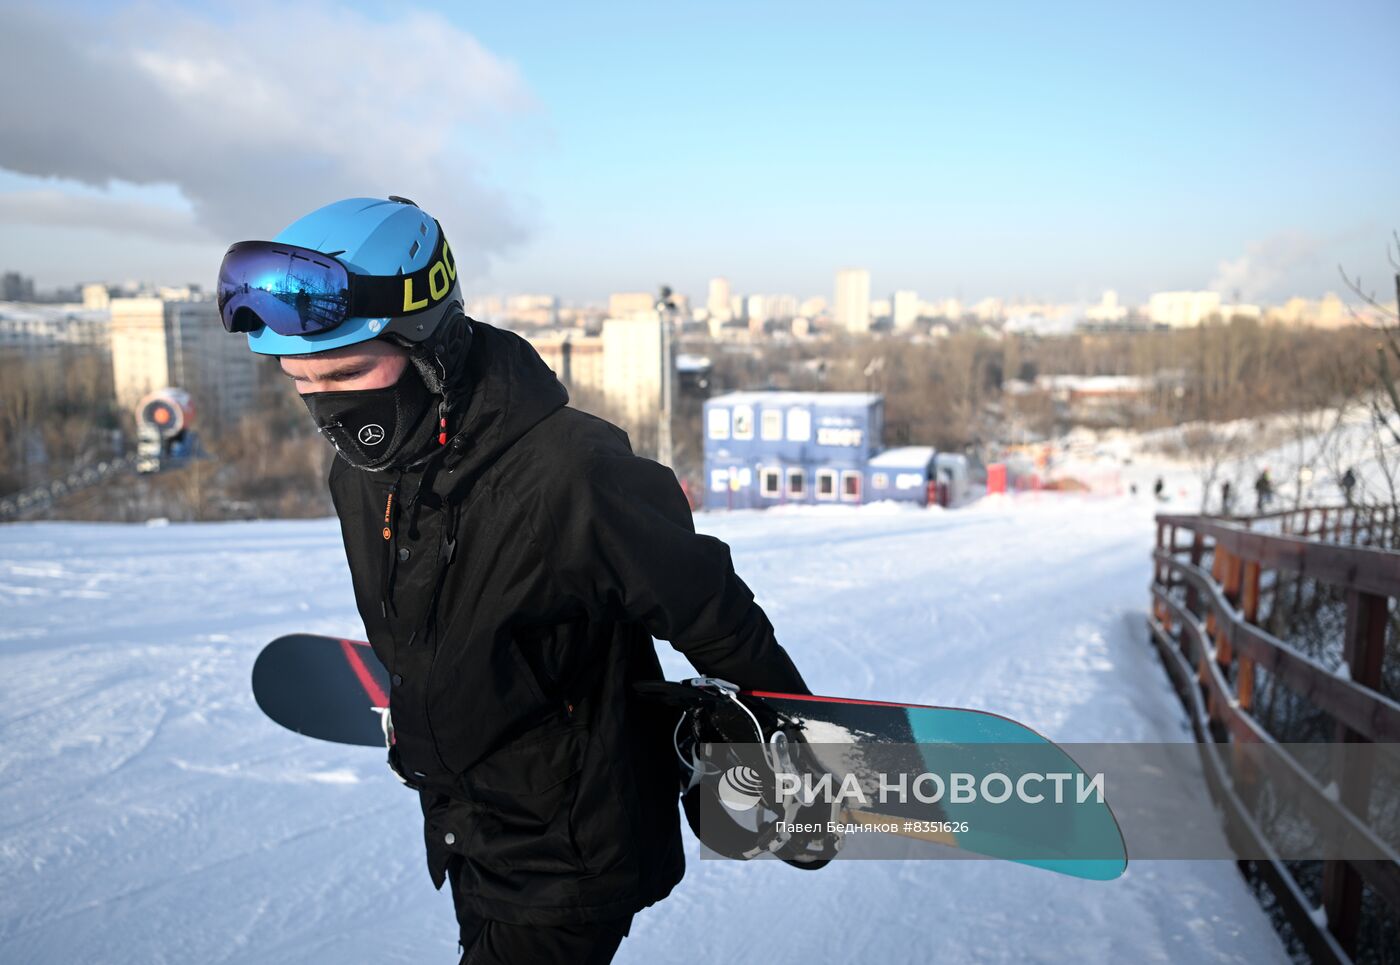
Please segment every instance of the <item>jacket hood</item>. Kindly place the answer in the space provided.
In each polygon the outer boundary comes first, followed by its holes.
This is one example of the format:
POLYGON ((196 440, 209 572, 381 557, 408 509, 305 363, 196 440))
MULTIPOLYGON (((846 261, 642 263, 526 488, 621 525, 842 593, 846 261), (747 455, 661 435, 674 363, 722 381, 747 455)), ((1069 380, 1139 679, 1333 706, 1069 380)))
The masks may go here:
POLYGON ((468 400, 456 418, 461 422, 447 444, 448 450, 432 483, 433 491, 450 501, 461 496, 509 447, 544 418, 568 404, 568 393, 533 347, 522 337, 475 320, 469 320, 472 330, 471 344, 464 363, 468 400))

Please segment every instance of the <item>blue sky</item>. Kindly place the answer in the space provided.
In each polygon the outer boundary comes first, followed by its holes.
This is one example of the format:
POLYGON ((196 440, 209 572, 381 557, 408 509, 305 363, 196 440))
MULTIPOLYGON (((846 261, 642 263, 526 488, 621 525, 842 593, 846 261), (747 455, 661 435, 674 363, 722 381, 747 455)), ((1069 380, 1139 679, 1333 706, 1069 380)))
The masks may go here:
MULTIPOLYGON (((341 52, 321 71, 392 76, 396 70, 457 81, 435 106, 430 84, 405 90, 413 105, 358 100, 358 127, 372 138, 380 116, 409 124, 384 133, 404 143, 401 166, 392 150, 349 143, 271 176, 286 188, 259 224, 256 190, 270 175, 248 179, 244 197, 221 198, 222 185, 264 162, 245 158, 225 178, 187 178, 177 164, 129 165, 72 172, 27 157, 10 164, 0 127, 0 265, 67 282, 52 253, 66 251, 66 265, 171 280, 199 270, 206 249, 217 253, 229 230, 271 235, 297 203, 319 205, 318 188, 365 183, 353 193, 403 193, 440 206, 448 233, 479 247, 477 290, 552 291, 577 300, 666 281, 699 296, 709 275, 724 274, 742 291, 828 294, 836 267, 868 266, 876 295, 907 286, 926 296, 1092 298, 1109 286, 1136 300, 1156 289, 1212 286, 1267 301, 1335 289, 1338 262, 1381 284, 1386 243, 1400 222, 1400 59, 1394 55, 1400 4, 1138 4, 526 4, 304 6, 306 23, 337 31, 413 22, 355 60, 341 52), (186 238, 161 239, 162 216, 114 255, 102 251, 115 226, 39 227, 33 204, 7 214, 4 197, 45 190, 185 209, 194 217, 186 238), (500 102, 455 107, 471 86, 452 55, 473 38, 500 102)), ((184 24, 155 42, 170 54, 211 21, 230 23, 249 15, 221 7, 162 18, 184 24)), ((150 37, 153 6, 125 14, 131 38, 150 37)), ((274 76, 285 62, 269 51, 263 60, 230 61, 274 76)), ((131 39, 138 54, 153 41, 131 39)))

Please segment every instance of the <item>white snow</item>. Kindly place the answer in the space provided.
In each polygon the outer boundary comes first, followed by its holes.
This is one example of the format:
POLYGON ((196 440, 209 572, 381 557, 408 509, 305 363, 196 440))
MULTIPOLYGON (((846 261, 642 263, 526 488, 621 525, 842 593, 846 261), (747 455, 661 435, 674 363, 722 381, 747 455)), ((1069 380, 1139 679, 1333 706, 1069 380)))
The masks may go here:
MULTIPOLYGON (((0 668, 7 686, 0 721, 0 962, 231 963, 456 962, 455 929, 448 893, 433 891, 424 866, 418 800, 392 777, 377 751, 305 740, 263 719, 248 690, 251 665, 262 643, 290 630, 361 635, 335 521, 190 525, 22 524, 0 528, 0 668)), ((701 515, 699 528, 723 538, 812 687, 819 693, 976 707, 1012 716, 1057 740, 1189 740, 1183 714, 1143 630, 1156 504, 1145 485, 1136 499, 1049 495, 988 499, 954 512, 891 506, 701 515)), ((840 862, 814 873, 775 863, 703 862, 688 835, 689 871, 672 898, 638 916, 617 960, 648 965, 699 961, 1052 962, 1079 960, 1284 962, 1284 950, 1231 862, 1140 861, 1114 883, 1081 881, 1002 861, 840 862)), ((689 665, 662 644, 668 674, 691 676, 689 665)))
MULTIPOLYGON (((1351 468, 1359 481, 1354 496, 1359 504, 1384 504, 1393 500, 1390 478, 1400 466, 1400 450, 1383 431, 1379 433, 1366 405, 1224 423, 1193 423, 1148 432, 1076 429, 1059 441, 1061 452, 1051 476, 1091 476, 1110 470, 1120 472, 1124 483, 1136 484, 1140 492, 1148 492, 1157 477, 1164 479, 1165 512, 1192 513, 1202 510, 1202 484, 1209 479, 1209 511, 1220 511, 1221 485, 1229 480, 1234 491, 1234 513, 1254 512, 1256 500, 1254 482, 1261 470, 1268 469, 1276 492, 1269 509, 1278 510, 1298 505, 1335 506, 1345 502, 1340 480, 1346 469, 1351 468), (1211 448, 1219 464, 1211 472, 1211 448)), ((1255 525, 1261 532, 1279 527, 1276 521, 1255 525)))
POLYGON ((926 470, 938 451, 932 446, 906 446, 887 449, 869 459, 867 465, 871 470, 880 468, 926 470))
POLYGON ((816 405, 823 407, 856 407, 874 405, 884 398, 878 393, 858 392, 827 392, 764 390, 742 390, 711 397, 706 401, 715 405, 760 404, 771 406, 816 405))

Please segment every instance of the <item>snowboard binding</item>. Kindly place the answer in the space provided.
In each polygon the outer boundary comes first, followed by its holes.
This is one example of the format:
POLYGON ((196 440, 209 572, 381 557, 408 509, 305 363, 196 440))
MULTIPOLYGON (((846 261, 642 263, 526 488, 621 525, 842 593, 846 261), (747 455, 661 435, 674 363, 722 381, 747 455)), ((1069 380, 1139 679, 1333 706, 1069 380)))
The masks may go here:
POLYGON ((724 857, 745 861, 769 853, 798 868, 817 869, 828 863, 841 848, 842 836, 828 828, 840 819, 840 806, 803 796, 803 774, 818 775, 824 771, 808 752, 799 727, 762 707, 748 705, 737 687, 718 678, 702 677, 678 683, 659 681, 634 684, 639 694, 682 710, 672 738, 679 765, 682 801, 689 825, 704 845, 724 857))

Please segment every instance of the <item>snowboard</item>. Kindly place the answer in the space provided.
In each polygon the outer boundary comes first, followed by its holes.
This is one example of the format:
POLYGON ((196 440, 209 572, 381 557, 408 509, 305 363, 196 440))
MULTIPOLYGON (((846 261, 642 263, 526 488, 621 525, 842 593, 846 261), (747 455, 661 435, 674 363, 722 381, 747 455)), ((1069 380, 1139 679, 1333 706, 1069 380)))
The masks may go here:
POLYGON ((1126 845, 1104 793, 1078 799, 1077 788, 1094 783, 1064 749, 1011 718, 977 710, 821 696, 740 690, 722 681, 701 678, 684 683, 650 682, 633 685, 639 692, 688 711, 677 727, 677 754, 689 758, 693 777, 685 799, 688 820, 702 843, 724 857, 747 859, 768 852, 786 860, 808 857, 820 865, 840 852, 858 857, 946 857, 936 849, 952 849, 966 856, 999 858, 1090 880, 1114 880, 1127 869, 1126 845), (952 775, 991 776, 993 790, 964 799, 950 791, 952 775), (898 850, 879 846, 870 832, 925 842, 933 848, 898 850), (1026 782, 1031 801, 1010 793, 1021 775, 1043 780, 1026 782), (1051 775, 1062 775, 1063 802, 1054 800, 1051 775), (939 775, 943 783, 922 782, 923 796, 912 792, 923 775, 939 775), (825 792, 803 800, 809 786, 825 792), (786 788, 772 775, 787 772, 786 788), (808 831, 784 834, 784 826, 808 831))
MULTIPOLYGON (((974 856, 1001 858, 1086 879, 1110 880, 1124 873, 1128 857, 1118 825, 1102 793, 1081 801, 1071 792, 1063 803, 999 799, 1019 775, 1063 775, 1070 791, 1093 782, 1062 748, 1015 720, 979 710, 744 690, 710 677, 681 683, 658 681, 634 684, 637 695, 676 711, 673 739, 685 792, 686 815, 702 844, 718 855, 743 859, 771 855, 823 864, 839 851, 859 852, 883 833, 974 856), (1008 776, 992 782, 996 790, 967 801, 950 790, 957 774, 1008 776), (942 791, 936 783, 920 775, 940 775, 942 791)), ((269 642, 255 661, 251 680, 256 703, 271 720, 296 733, 323 740, 382 748, 393 740, 384 720, 390 684, 388 673, 365 642, 308 634, 292 634, 269 642)), ((1044 799, 1052 789, 1042 780, 1033 786, 1044 799)))
POLYGON ((384 748, 387 743, 382 714, 389 706, 390 676, 367 642, 309 634, 293 634, 277 638, 265 646, 256 659, 252 671, 252 691, 257 704, 266 716, 283 727, 303 735, 327 741, 384 748))

